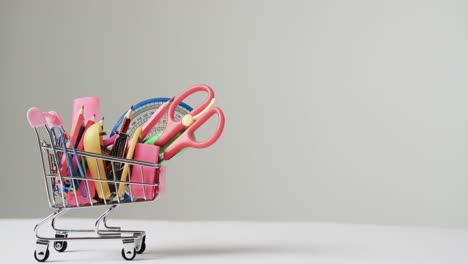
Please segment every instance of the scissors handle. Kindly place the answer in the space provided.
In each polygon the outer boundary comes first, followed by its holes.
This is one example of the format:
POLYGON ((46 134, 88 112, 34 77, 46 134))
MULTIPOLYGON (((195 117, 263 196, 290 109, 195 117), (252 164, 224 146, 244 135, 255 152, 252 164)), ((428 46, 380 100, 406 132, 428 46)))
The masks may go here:
POLYGON ((206 100, 198 106, 193 109, 189 114, 193 116, 197 115, 205 109, 211 102, 214 97, 214 92, 210 86, 204 85, 195 85, 184 91, 183 93, 176 97, 169 107, 168 112, 167 124, 162 135, 158 139, 155 144, 159 146, 164 146, 181 131, 185 128, 181 121, 176 121, 174 115, 176 111, 177 107, 183 100, 187 98, 191 95, 198 92, 205 92, 209 95, 206 100))
POLYGON ((185 131, 173 142, 164 150, 164 160, 168 160, 170 159, 181 150, 187 147, 200 148, 205 148, 210 146, 218 140, 222 133, 224 128, 225 118, 221 108, 215 107, 209 110, 202 116, 197 120, 185 131), (218 115, 218 125, 213 136, 205 141, 201 142, 196 141, 193 136, 194 132, 213 116, 214 114, 218 115))
POLYGON ((211 101, 214 97, 214 92, 211 87, 210 87, 206 85, 200 85, 202 84, 193 86, 186 90, 174 99, 173 103, 170 105, 169 110, 169 118, 173 120, 171 121, 176 121, 174 118, 174 114, 178 105, 184 100, 189 97, 189 96, 198 92, 206 92, 208 95, 207 99, 202 103, 198 106, 193 108, 193 110, 189 113, 193 116, 196 115, 202 111, 209 105, 211 101))

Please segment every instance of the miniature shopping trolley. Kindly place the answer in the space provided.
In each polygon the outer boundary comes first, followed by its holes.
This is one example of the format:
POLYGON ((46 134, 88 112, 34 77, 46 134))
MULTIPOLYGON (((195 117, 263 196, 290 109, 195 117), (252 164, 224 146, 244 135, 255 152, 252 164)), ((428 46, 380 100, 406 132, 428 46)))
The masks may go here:
POLYGON ((151 201, 157 197, 161 186, 160 179, 165 175, 165 170, 160 164, 120 158, 104 154, 98 154, 74 149, 69 147, 66 143, 59 127, 50 127, 37 108, 33 111, 28 112, 28 119, 36 134, 39 145, 45 183, 45 187, 49 204, 55 211, 37 224, 34 229, 37 239, 34 255, 35 259, 40 262, 46 261, 49 256, 49 243, 53 242, 54 249, 59 252, 65 252, 69 241, 97 239, 110 240, 119 240, 123 241, 122 257, 127 260, 132 260, 136 255, 144 252, 146 247, 146 231, 134 230, 124 230, 119 227, 110 226, 106 223, 108 215, 121 204, 128 204, 151 201), (55 226, 56 219, 71 209, 88 208, 98 206, 104 207, 105 211, 95 220, 94 229, 85 230, 81 229, 60 229, 55 226), (144 180, 147 172, 155 176, 153 182, 141 181, 131 181, 135 178, 130 175, 127 181, 117 180, 118 171, 126 166, 131 168, 128 173, 139 172, 144 180), (92 162, 105 164, 108 174, 98 178, 92 178, 86 168, 92 162), (39 230, 48 222, 55 232, 55 236, 41 236, 39 230), (91 194, 100 191, 104 192, 104 186, 112 191, 112 195, 103 199, 91 194), (73 165, 75 171, 67 171, 64 176, 61 166, 63 159, 68 165, 73 165), (117 191, 120 186, 125 186, 125 194, 120 196, 117 191))
POLYGON ((78 122, 72 127, 70 135, 65 133, 61 120, 55 112, 43 112, 33 107, 27 113, 29 124, 34 128, 39 145, 47 195, 50 207, 57 210, 40 222, 35 228, 37 240, 34 256, 40 262, 46 261, 50 253, 48 249, 51 240, 57 251, 62 252, 66 250, 69 241, 87 239, 115 239, 123 241, 122 257, 127 260, 131 260, 139 253, 143 253, 146 247, 145 241, 146 231, 125 230, 107 225, 107 215, 121 204, 152 201, 160 194, 164 185, 165 168, 160 165, 161 161, 170 159, 187 148, 206 148, 215 143, 223 132, 225 119, 222 110, 215 105, 214 91, 206 85, 196 85, 187 89, 178 96, 171 99, 155 98, 138 103, 128 111, 128 115, 122 116, 118 123, 123 122, 119 133, 113 141, 111 150, 104 147, 102 136, 102 122, 97 123, 90 119, 84 126, 84 104, 78 115, 78 122), (94 230, 71 229, 60 229, 55 227, 55 220, 70 209, 86 208, 99 206, 109 207, 96 220, 94 230), (216 128, 212 136, 202 141, 196 141, 195 132, 213 117, 217 117, 216 128), (191 95, 200 92, 207 94, 205 101, 193 109, 182 102, 191 95), (39 236, 39 228, 49 221, 55 233, 54 237, 39 236), (127 137, 131 135, 132 139, 128 144, 127 137), (134 117, 129 116, 134 110, 134 117), (154 107, 156 102, 160 107, 154 107), (126 158, 121 158, 126 153, 126 158))

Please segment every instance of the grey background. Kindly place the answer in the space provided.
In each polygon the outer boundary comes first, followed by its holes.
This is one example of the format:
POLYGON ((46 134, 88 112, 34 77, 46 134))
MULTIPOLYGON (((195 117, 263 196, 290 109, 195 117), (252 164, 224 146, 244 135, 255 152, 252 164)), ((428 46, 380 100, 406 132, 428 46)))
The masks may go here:
MULTIPOLYGON (((0 217, 42 217, 49 213, 45 197, 38 150, 33 132, 27 125, 25 113, 32 106, 60 112, 69 128, 72 98, 94 95, 100 96, 102 113, 106 118, 105 128, 108 132, 118 117, 132 104, 151 97, 176 95, 193 84, 206 83, 215 89, 218 105, 224 110, 227 120, 224 134, 214 146, 205 150, 191 150, 168 162, 168 192, 166 197, 151 203, 121 207, 116 216, 130 218, 197 220, 326 221, 336 222, 452 226, 468 226, 468 126, 467 122, 468 6, 467 1, 215 1, 2 1, 0 5, 0 22, 1 152, 0 217)), ((73 216, 96 216, 98 209, 74 211, 73 216)))

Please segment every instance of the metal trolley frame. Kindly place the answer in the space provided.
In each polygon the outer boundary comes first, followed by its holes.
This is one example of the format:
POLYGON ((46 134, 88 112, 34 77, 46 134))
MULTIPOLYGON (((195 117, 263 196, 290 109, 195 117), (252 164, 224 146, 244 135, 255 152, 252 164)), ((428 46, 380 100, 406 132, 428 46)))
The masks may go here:
POLYGON ((138 182, 131 181, 131 169, 128 170, 129 174, 128 181, 121 181, 116 179, 117 169, 125 165, 130 166, 135 172, 135 167, 139 168, 142 178, 145 179, 144 171, 153 170, 158 177, 164 173, 163 167, 159 164, 119 158, 104 154, 99 154, 71 149, 54 142, 54 132, 45 124, 34 128, 39 145, 47 196, 49 204, 55 211, 37 224, 34 229, 35 234, 37 238, 34 256, 37 261, 44 262, 49 258, 49 243, 53 242, 54 249, 59 252, 64 252, 69 241, 77 240, 108 239, 120 240, 123 242, 122 257, 127 260, 132 260, 136 255, 144 252, 146 247, 146 232, 139 230, 124 230, 118 227, 108 225, 107 220, 110 213, 120 205, 154 200, 159 191, 159 181, 154 183, 138 182), (105 211, 95 220, 94 229, 65 229, 57 228, 55 224, 57 219, 71 209, 98 207, 105 207, 105 211), (108 169, 107 175, 101 175, 97 178, 93 178, 84 170, 85 175, 63 175, 60 168, 62 160, 67 153, 75 153, 74 159, 81 164, 82 168, 86 168, 86 162, 103 161, 108 169), (103 184, 113 185, 115 191, 108 200, 90 196, 90 191, 92 185, 102 190, 103 184), (39 231, 48 223, 55 232, 55 236, 42 236, 39 231), (120 197, 116 190, 121 184, 125 184, 128 191, 124 197, 120 197), (136 198, 132 196, 132 186, 143 191, 143 197, 136 198), (84 188, 88 199, 83 202, 82 192, 84 188), (79 187, 83 188, 80 194, 79 187), (66 189, 67 184, 70 188, 66 189))

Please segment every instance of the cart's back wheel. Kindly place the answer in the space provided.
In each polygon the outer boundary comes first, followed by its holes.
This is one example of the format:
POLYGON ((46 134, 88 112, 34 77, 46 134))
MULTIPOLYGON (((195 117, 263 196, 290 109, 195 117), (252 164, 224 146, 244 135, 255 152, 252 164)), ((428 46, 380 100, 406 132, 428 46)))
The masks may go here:
POLYGON ((54 244, 54 249, 59 252, 64 252, 67 248, 67 243, 68 245, 67 241, 55 241, 54 244))
POLYGON ((146 234, 144 237, 143 235, 142 242, 140 247, 136 252, 137 254, 141 254, 145 251, 146 247, 146 241, 145 243, 146 238, 146 234))
POLYGON ((129 261, 134 259, 136 255, 136 250, 134 249, 130 251, 125 251, 124 247, 121 252, 121 254, 124 259, 129 261))
POLYGON ((49 255, 50 254, 49 249, 45 249, 47 250, 44 252, 40 251, 42 252, 37 253, 36 249, 34 252, 34 258, 39 262, 44 262, 48 259, 49 255))

